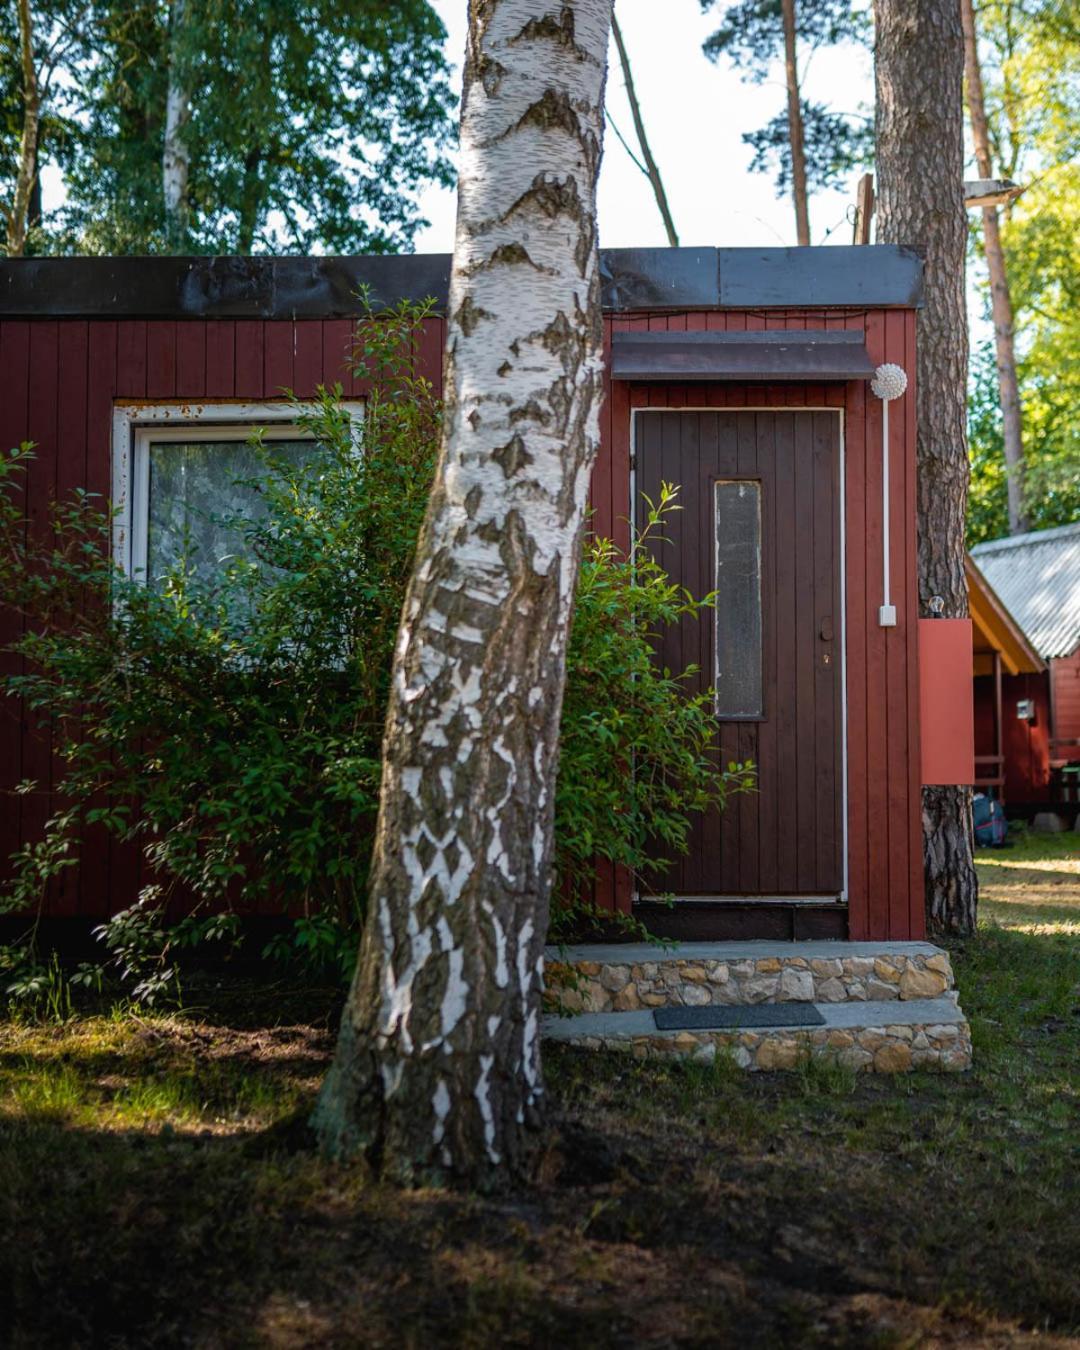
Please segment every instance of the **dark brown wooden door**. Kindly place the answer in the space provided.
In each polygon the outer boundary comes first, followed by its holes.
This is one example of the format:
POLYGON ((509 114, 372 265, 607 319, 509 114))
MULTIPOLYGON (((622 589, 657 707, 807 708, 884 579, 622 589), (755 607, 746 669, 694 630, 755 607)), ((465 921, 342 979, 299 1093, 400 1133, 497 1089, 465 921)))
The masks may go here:
POLYGON ((843 886, 842 772, 841 751, 842 626, 840 582, 840 418, 834 411, 668 411, 635 411, 636 518, 642 524, 642 493, 657 501, 662 481, 679 485, 682 510, 669 517, 656 554, 670 574, 698 597, 717 590, 717 610, 668 630, 661 639, 659 659, 674 671, 698 664, 697 688, 717 687, 717 756, 721 762, 753 760, 757 766, 757 792, 732 797, 726 811, 695 820, 689 854, 655 877, 656 888, 682 896, 767 897, 840 896, 843 886))

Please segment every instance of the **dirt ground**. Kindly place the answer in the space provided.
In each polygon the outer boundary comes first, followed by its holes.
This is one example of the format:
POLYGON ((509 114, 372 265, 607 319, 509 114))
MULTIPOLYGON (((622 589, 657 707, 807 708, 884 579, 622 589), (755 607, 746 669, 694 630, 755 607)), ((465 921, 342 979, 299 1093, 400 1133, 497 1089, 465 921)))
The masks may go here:
POLYGON ((531 1183, 503 1196, 392 1191, 313 1158, 292 1122, 309 1108, 331 1049, 336 991, 201 982, 190 985, 181 1013, 83 1015, 56 1024, 15 1018, 0 1024, 0 1343, 17 1347, 300 1346, 973 1346, 1080 1345, 1080 840, 1072 836, 980 856, 985 922, 977 937, 952 949, 977 1053, 971 1075, 877 1079, 817 1065, 791 1075, 744 1075, 725 1067, 650 1065, 570 1050, 547 1053, 550 1119, 536 1146, 531 1183))

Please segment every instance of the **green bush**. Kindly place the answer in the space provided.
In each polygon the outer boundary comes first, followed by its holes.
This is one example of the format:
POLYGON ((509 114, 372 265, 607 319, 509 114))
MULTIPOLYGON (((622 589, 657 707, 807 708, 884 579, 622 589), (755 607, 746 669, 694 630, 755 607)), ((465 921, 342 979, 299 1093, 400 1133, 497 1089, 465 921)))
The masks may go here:
MULTIPOLYGON (((243 537, 244 547, 216 570, 196 564, 190 539, 172 570, 146 584, 123 576, 107 559, 111 516, 84 492, 56 505, 50 542, 26 541, 17 491, 30 446, 0 460, 0 595, 21 616, 23 669, 4 684, 51 725, 66 770, 45 838, 24 845, 3 908, 34 912, 50 877, 74 860, 76 843, 88 826, 98 825, 142 846, 155 880, 104 932, 114 956, 149 998, 167 986, 173 974, 162 953, 187 942, 236 936, 235 911, 271 898, 295 917, 292 936, 271 953, 350 967, 362 912, 392 654, 406 582, 435 467, 442 411, 431 384, 415 370, 416 335, 428 308, 402 305, 388 314, 367 313, 358 326, 354 359, 371 384, 359 432, 343 406, 340 388, 321 390, 313 405, 297 404, 297 420, 318 447, 302 459, 253 441, 259 472, 242 485, 259 510, 223 512, 213 525, 243 537), (188 918, 166 926, 167 901, 178 888, 196 901, 188 918)), ((593 540, 586 549, 571 640, 557 809, 557 868, 564 896, 581 895, 595 855, 641 871, 652 848, 683 849, 689 813, 718 802, 749 779, 744 765, 717 772, 707 754, 713 730, 709 695, 694 695, 650 658, 657 629, 705 605, 671 583, 641 542, 628 559, 606 540, 593 540)), ((649 517, 653 533, 677 504, 671 488, 649 517)), ((578 918, 588 898, 564 907, 578 918)))

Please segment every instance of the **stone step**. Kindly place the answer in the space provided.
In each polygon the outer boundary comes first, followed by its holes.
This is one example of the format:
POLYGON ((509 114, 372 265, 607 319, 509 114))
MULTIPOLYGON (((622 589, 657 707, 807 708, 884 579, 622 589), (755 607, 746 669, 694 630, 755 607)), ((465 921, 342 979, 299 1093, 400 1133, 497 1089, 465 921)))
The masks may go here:
POLYGON ((620 1050, 638 1058, 674 1056, 708 1061, 725 1054, 736 1066, 751 1071, 792 1070, 811 1057, 830 1059, 858 1072, 898 1073, 918 1069, 958 1072, 971 1067, 971 1039, 968 1024, 953 996, 924 999, 814 1004, 824 1019, 824 1026, 726 1027, 722 1030, 658 1030, 652 1010, 591 1013, 544 1017, 543 1035, 546 1040, 595 1049, 620 1050))
POLYGON ((833 941, 786 942, 750 941, 659 945, 606 943, 547 949, 545 973, 550 1010, 568 1013, 627 1012, 661 1006, 698 1006, 793 1002, 833 1004, 926 1000, 948 995, 955 987, 948 953, 927 942, 855 942, 833 941))

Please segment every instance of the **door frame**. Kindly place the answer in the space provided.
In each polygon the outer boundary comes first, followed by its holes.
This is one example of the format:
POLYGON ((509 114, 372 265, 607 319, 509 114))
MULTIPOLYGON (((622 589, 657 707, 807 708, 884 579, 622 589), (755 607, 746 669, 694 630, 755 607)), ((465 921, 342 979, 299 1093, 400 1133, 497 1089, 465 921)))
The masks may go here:
MULTIPOLYGON (((631 547, 636 537, 637 417, 643 413, 697 413, 724 414, 804 412, 829 413, 838 417, 838 452, 840 612, 840 772, 841 808, 841 890, 838 895, 781 896, 757 895, 674 896, 675 902, 682 905, 703 904, 818 906, 833 904, 847 906, 849 898, 849 880, 847 627, 846 459, 844 407, 817 405, 752 404, 720 407, 697 404, 674 407, 655 405, 635 406, 631 403, 629 410, 629 504, 628 515, 631 547)), ((631 895, 632 906, 640 903, 641 895, 635 886, 631 895)))

